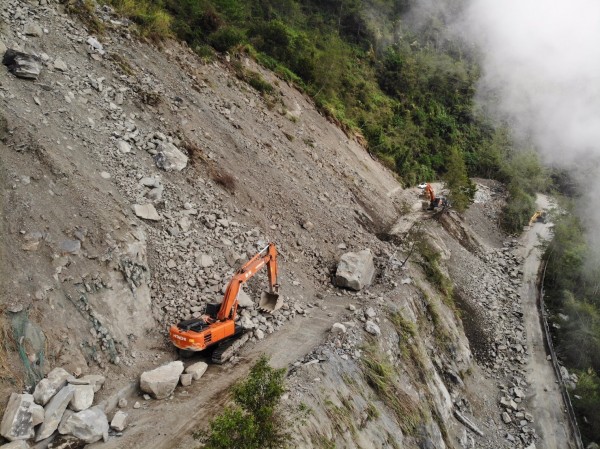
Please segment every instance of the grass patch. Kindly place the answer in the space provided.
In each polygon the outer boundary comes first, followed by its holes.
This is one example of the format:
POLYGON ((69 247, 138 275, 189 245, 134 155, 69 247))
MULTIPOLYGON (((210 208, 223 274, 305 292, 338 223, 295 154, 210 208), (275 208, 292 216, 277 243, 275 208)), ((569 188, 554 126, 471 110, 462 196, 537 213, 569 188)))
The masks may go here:
POLYGON ((88 29, 91 34, 101 35, 105 32, 105 27, 102 21, 99 20, 95 12, 95 2, 92 0, 68 0, 65 6, 67 12, 78 17, 88 29))
POLYGON ((332 422, 336 430, 341 434, 343 434, 350 431, 353 436, 356 436, 357 430, 354 424, 352 414, 353 407, 350 401, 346 398, 341 398, 343 406, 337 406, 329 399, 325 401, 325 412, 332 422))
POLYGON ((364 354, 361 360, 363 365, 363 372, 368 383, 372 387, 383 402, 393 411, 402 430, 408 434, 414 434, 418 426, 423 420, 423 415, 417 403, 404 391, 399 387, 397 377, 392 366, 381 352, 372 343, 363 348, 364 354))
POLYGON ((109 53, 109 59, 111 59, 125 75, 131 76, 135 75, 135 71, 126 59, 121 55, 117 53, 109 53))
POLYGON ((9 352, 14 346, 14 340, 12 337, 13 333, 3 311, 0 311, 0 336, 1 340, 0 349, 0 381, 9 383, 12 385, 17 385, 21 386, 18 382, 18 378, 12 368, 12 363, 9 362, 9 352))

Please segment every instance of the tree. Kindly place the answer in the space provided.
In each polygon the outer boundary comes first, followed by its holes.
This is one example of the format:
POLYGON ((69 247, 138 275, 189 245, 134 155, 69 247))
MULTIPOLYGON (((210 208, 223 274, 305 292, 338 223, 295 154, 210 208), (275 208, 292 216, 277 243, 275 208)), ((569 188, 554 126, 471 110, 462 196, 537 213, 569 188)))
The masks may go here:
POLYGON ((464 211, 472 201, 475 193, 476 188, 473 182, 468 177, 464 158, 460 151, 457 147, 452 147, 446 163, 447 171, 445 175, 446 186, 450 192, 449 197, 454 208, 460 212, 464 211))
POLYGON ((228 407, 211 422, 209 431, 197 436, 204 441, 204 449, 275 449, 283 447, 288 437, 280 418, 276 411, 276 407, 284 391, 283 383, 286 369, 274 369, 268 363, 266 356, 262 356, 251 369, 247 378, 233 387, 233 399, 235 404, 228 407))

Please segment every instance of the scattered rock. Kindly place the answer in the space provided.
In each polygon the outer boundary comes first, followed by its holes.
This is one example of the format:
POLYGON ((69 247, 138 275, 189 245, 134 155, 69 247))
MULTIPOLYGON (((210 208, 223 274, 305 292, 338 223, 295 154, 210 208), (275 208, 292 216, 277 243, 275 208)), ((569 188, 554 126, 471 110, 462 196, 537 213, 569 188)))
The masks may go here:
POLYGON ((198 362, 189 366, 185 369, 185 373, 187 373, 192 374, 193 378, 194 382, 195 381, 201 378, 202 376, 206 371, 208 367, 207 363, 203 362, 198 362))
POLYGON ((365 330, 369 333, 373 335, 379 336, 381 335, 381 331, 378 325, 373 322, 369 320, 365 322, 365 330))
POLYGON ((75 391, 73 397, 69 403, 69 407, 76 412, 88 409, 92 406, 94 397, 94 389, 92 385, 74 385, 75 391))
POLYGON ((28 394, 22 394, 12 393, 4 413, 0 426, 0 435, 11 441, 33 438, 34 432, 32 407, 34 404, 34 399, 32 395, 28 394))
POLYGON ((29 449, 30 447, 28 443, 26 441, 22 440, 16 440, 6 444, 0 446, 0 449, 29 449))
POLYGON ((331 329, 331 333, 336 334, 345 334, 346 332, 346 326, 342 325, 344 324, 338 323, 337 322, 333 324, 331 329))
POLYGON ((174 145, 168 142, 160 142, 157 147, 157 152, 154 156, 155 164, 160 168, 166 171, 170 171, 174 170, 179 171, 183 170, 187 165, 188 157, 174 145))
POLYGON ((81 440, 89 444, 98 441, 103 438, 107 441, 109 426, 107 418, 103 411, 98 407, 94 407, 89 409, 74 413, 69 417, 61 428, 61 433, 66 434, 71 434, 81 440))
POLYGON ((3 64, 6 65, 11 73, 20 78, 36 80, 40 74, 42 68, 40 59, 36 56, 10 49, 8 49, 3 56, 3 64))
POLYGON ((57 367, 51 371, 46 378, 41 380, 36 386, 33 395, 35 402, 43 406, 47 404, 50 399, 66 384, 71 375, 65 370, 63 368, 57 367))
POLYGON ((28 36, 40 37, 43 36, 43 30, 39 24, 30 21, 25 24, 24 28, 23 33, 28 36))
POLYGON ((50 437, 58 427, 62 417, 66 409, 74 394, 75 387, 71 385, 67 385, 55 394, 45 407, 45 416, 44 421, 38 429, 35 441, 37 442, 50 437))
POLYGON ((136 204, 134 206, 134 212, 139 218, 155 221, 159 221, 161 218, 153 204, 147 203, 142 205, 136 204))
POLYGON ((101 375, 93 374, 85 375, 78 379, 73 378, 69 379, 69 383, 79 382, 78 385, 90 384, 93 388, 94 392, 98 392, 102 387, 105 381, 105 377, 101 375))
POLYGON ((181 385, 185 387, 190 386, 192 382, 193 376, 194 375, 186 373, 180 375, 180 381, 181 385))
POLYGON ((148 393, 156 399, 163 399, 169 396, 175 389, 179 381, 179 377, 184 369, 183 363, 180 361, 175 361, 153 370, 145 372, 141 375, 140 382, 140 389, 144 392, 148 393))
POLYGON ((130 153, 132 149, 130 144, 129 143, 122 140, 120 140, 117 142, 117 146, 120 152, 125 154, 130 153))
POLYGON ((68 239, 70 240, 65 240, 60 243, 60 249, 61 255, 77 255, 79 252, 81 248, 81 241, 79 240, 72 240, 68 239))
POLYGON ((358 291, 371 284, 375 270, 372 253, 368 249, 356 253, 352 252, 348 252, 341 256, 340 261, 337 268, 335 282, 337 286, 352 289, 358 291))
POLYGON ((128 414, 122 411, 117 411, 113 417, 112 421, 111 419, 110 427, 119 432, 121 432, 126 428, 127 424, 127 422, 128 414))
POLYGON ((238 303, 239 307, 246 308, 255 306, 253 301, 247 293, 242 289, 240 289, 238 295, 238 303))
POLYGON ((53 64, 55 69, 60 71, 62 72, 66 72, 68 69, 68 67, 66 63, 60 58, 56 58, 53 64))

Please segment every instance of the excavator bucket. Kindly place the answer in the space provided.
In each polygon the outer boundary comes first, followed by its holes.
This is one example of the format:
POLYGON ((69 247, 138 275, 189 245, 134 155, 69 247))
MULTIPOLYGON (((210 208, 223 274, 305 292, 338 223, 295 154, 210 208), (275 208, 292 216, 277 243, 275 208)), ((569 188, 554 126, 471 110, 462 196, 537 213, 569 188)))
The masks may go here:
POLYGON ((283 303, 283 299, 278 293, 274 293, 263 291, 260 298, 259 307, 263 311, 271 313, 277 310, 282 307, 283 303))

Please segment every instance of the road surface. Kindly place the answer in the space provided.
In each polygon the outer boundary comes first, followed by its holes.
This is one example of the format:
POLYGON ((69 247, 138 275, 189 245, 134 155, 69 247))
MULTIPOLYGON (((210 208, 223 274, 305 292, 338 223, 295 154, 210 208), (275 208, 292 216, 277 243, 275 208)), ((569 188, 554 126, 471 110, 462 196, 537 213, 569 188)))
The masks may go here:
MULTIPOLYGON (((527 366, 527 378, 529 382, 528 406, 536 420, 533 424, 540 439, 536 444, 536 449, 566 449, 575 448, 568 421, 568 417, 565 411, 565 406, 551 361, 547 360, 547 354, 544 342, 544 334, 537 304, 537 276, 541 260, 542 252, 538 245, 551 237, 551 225, 546 223, 536 223, 521 237, 522 249, 522 255, 525 259, 523 270, 523 283, 519 291, 523 302, 524 322, 528 340, 530 356, 527 366)), ((550 205, 547 197, 543 195, 538 195, 537 202, 538 208, 547 210, 550 205)))

